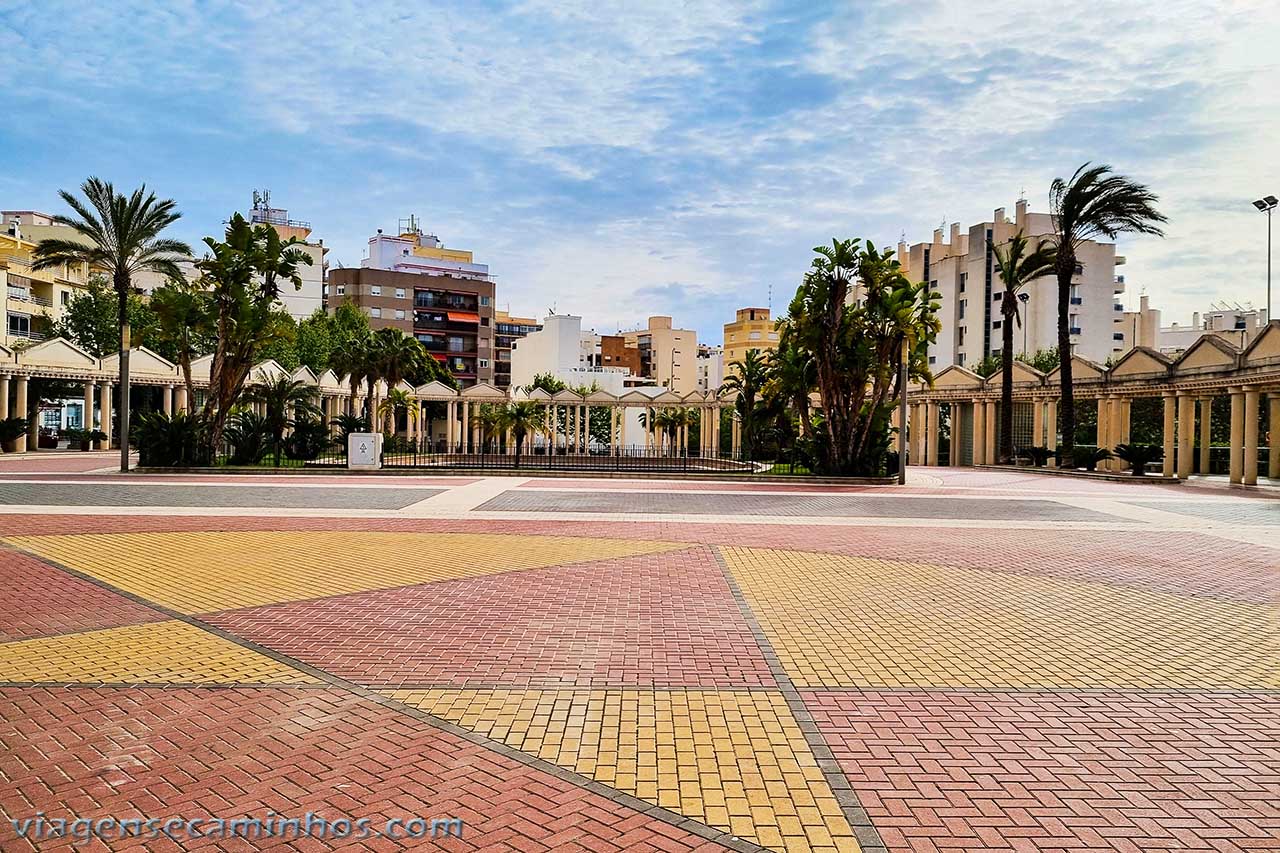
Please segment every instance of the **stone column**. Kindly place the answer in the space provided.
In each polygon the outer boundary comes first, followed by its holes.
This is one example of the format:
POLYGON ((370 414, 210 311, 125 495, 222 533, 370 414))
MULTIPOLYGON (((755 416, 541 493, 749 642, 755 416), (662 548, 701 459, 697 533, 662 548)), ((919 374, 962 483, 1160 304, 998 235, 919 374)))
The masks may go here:
MULTIPOLYGON (((1046 434, 1046 447, 1055 452, 1059 444, 1058 437, 1057 409, 1058 405, 1056 397, 1047 401, 1045 418, 1046 434)), ((1055 454, 1050 460, 1048 465, 1056 468, 1060 464, 1055 454)))
POLYGON ((1043 400, 1036 399, 1032 401, 1033 417, 1032 419, 1033 423, 1031 446, 1043 446, 1044 436, 1044 423, 1043 400))
POLYGON ((10 412, 9 400, 10 382, 10 378, 7 374, 0 377, 0 419, 8 419, 10 412))
MULTIPOLYGON (((16 383, 15 401, 13 417, 27 418, 28 414, 28 376, 18 376, 16 383)), ((25 433, 16 439, 14 445, 16 451, 21 452, 28 449, 28 437, 25 433)))
POLYGON ((583 409, 583 454, 590 453, 590 443, 591 439, 590 430, 591 406, 584 404, 583 409))
POLYGON ((1259 421, 1260 391, 1255 388, 1249 388, 1244 395, 1244 436, 1243 459, 1243 483, 1247 485, 1256 485, 1258 477, 1259 421))
POLYGON ((94 429, 94 401, 95 383, 91 381, 86 381, 84 385, 83 400, 82 428, 86 431, 90 431, 94 429))
POLYGON ((98 449, 103 450, 111 449, 112 419, 112 384, 104 381, 99 387, 99 403, 100 411, 101 431, 108 436, 99 442, 98 449))
POLYGON ((1243 388, 1234 387, 1229 389, 1231 398, 1230 433, 1230 482, 1234 484, 1243 483, 1245 430, 1245 396, 1243 388))
POLYGON ((939 403, 930 401, 926 405, 926 433, 925 464, 929 466, 937 466, 939 458, 938 448, 939 438, 939 403))
POLYGON ((1280 479, 1280 392, 1273 392, 1268 395, 1269 416, 1268 463, 1268 477, 1273 480, 1280 479))
POLYGON ((974 466, 987 464, 985 435, 986 431, 986 407, 982 401, 975 400, 972 405, 973 411, 973 423, 971 451, 974 466))
POLYGON ((174 412, 173 407, 174 387, 172 384, 164 386, 162 394, 163 411, 167 415, 172 416, 174 412))
POLYGON ((988 401, 985 405, 986 410, 985 415, 986 426, 985 439, 985 457, 990 465, 997 460, 997 428, 998 424, 997 415, 997 404, 993 401, 988 401))
POLYGON ((963 420, 963 403, 953 402, 950 404, 951 420, 951 437, 949 457, 949 467, 956 467, 961 465, 963 432, 962 428, 963 420))
POLYGON ((1200 422, 1199 472, 1202 476, 1210 474, 1211 457, 1212 398, 1203 398, 1199 402, 1200 422))
POLYGON ((741 433, 739 420, 735 417, 732 422, 732 454, 736 460, 741 452, 741 433))
POLYGON ((1175 426, 1176 410, 1176 398, 1172 392, 1166 392, 1162 395, 1163 401, 1163 453, 1162 474, 1166 477, 1174 477, 1176 472, 1175 462, 1176 440, 1175 426))
POLYGON ((1194 400, 1188 393, 1180 393, 1177 398, 1178 435, 1178 444, 1176 464, 1177 478, 1184 479, 1190 476, 1192 468, 1192 451, 1194 431, 1194 400))

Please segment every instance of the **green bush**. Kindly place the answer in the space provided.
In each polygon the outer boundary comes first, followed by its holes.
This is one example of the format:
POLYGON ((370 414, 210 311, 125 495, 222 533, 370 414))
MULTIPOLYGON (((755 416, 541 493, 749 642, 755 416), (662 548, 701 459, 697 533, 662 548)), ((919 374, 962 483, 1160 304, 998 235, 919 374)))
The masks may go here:
MULTIPOLYGON (((204 418, 198 414, 181 412, 170 415, 160 412, 142 413, 135 421, 133 433, 139 452, 140 465, 147 467, 203 467, 211 464, 211 454, 208 444, 208 429, 204 418)), ((91 437, 98 431, 91 431, 85 434, 91 437)))
POLYGON ((307 461, 316 459, 330 444, 329 428, 321 419, 310 417, 300 417, 295 422, 292 433, 284 440, 284 453, 290 460, 307 461))
POLYGON ((344 413, 333 419, 330 424, 338 429, 339 433, 338 439, 344 449, 347 445, 350 432, 369 432, 368 420, 362 416, 348 414, 344 413))
POLYGON ((230 419, 224 432, 224 438, 230 450, 227 461, 230 465, 258 465, 270 449, 271 436, 266 419, 252 410, 245 409, 239 412, 230 419))
POLYGON ((1132 475, 1137 476, 1144 476, 1147 464, 1158 461, 1163 460, 1163 448, 1157 445, 1135 444, 1120 444, 1115 447, 1115 456, 1130 464, 1132 475))
POLYGON ((1035 467, 1044 467, 1050 458, 1056 457, 1056 451, 1042 446, 1035 446, 1026 448, 1026 452, 1032 461, 1035 467))
POLYGON ((1074 455, 1074 465, 1081 466, 1087 471, 1095 471, 1098 463, 1105 460, 1113 458, 1111 451, 1104 448, 1094 448, 1090 449, 1076 449, 1074 455))
POLYGON ((0 443, 6 445, 17 440, 26 434, 28 429, 28 422, 26 418, 18 417, 10 417, 0 421, 0 443))

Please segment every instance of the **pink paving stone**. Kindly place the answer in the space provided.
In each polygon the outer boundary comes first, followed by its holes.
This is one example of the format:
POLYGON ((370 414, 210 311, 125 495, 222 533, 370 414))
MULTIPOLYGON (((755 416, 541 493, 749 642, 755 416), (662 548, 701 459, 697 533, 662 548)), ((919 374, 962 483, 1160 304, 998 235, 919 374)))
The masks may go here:
POLYGON ((10 641, 163 620, 168 617, 159 612, 13 550, 0 549, 0 642, 10 641))
POLYGON ((1280 823, 1280 696, 1265 693, 886 691, 802 691, 805 702, 862 803, 893 850, 1203 850, 1242 851, 1275 850, 1280 823))
POLYGON ((704 547, 671 552, 499 574, 213 614, 201 618, 228 631, 341 676, 369 685, 531 686, 535 685, 701 687, 768 686, 775 683, 713 555, 704 547))

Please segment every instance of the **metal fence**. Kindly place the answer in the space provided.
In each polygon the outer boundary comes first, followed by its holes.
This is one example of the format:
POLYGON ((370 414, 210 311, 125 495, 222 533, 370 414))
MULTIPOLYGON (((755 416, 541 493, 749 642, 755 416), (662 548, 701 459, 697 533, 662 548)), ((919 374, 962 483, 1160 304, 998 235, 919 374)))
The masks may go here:
POLYGON ((514 471, 646 472, 746 474, 769 472, 771 463, 756 463, 727 453, 719 456, 703 455, 697 452, 679 452, 651 447, 627 447, 612 452, 607 448, 595 448, 588 452, 570 452, 563 448, 551 449, 544 447, 524 448, 517 457, 513 448, 492 448, 474 452, 446 452, 438 447, 405 447, 384 449, 382 464, 387 468, 412 468, 514 471))

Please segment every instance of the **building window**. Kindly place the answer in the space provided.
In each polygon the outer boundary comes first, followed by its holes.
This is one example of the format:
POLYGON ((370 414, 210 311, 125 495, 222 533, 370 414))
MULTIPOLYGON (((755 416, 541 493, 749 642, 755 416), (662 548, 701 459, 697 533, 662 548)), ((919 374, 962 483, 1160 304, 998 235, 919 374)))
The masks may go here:
POLYGON ((28 315, 10 313, 8 316, 8 330, 10 335, 30 336, 30 316, 28 315))
POLYGON ((928 358, 928 363, 931 364, 935 364, 936 362, 936 356, 930 355, 928 358))
POLYGON ((1003 291, 996 291, 993 295, 993 301, 1002 301, 1003 295, 1003 291))
POLYGON ((381 296, 381 287, 378 285, 371 285, 370 288, 370 295, 375 296, 381 296))
POLYGON ((71 300, 71 293, 65 290, 60 292, 61 304, 63 306, 68 306, 71 300))
POLYGON ((480 306, 490 306, 490 297, 483 295, 480 298, 480 306))
POLYGON ((480 368, 489 368, 489 363, 488 359, 479 359, 478 362, 480 368))
POLYGON ((395 288, 395 298, 406 298, 406 292, 404 288, 395 288))
POLYGON ((777 332, 769 332, 769 340, 778 340, 779 336, 777 332))
POLYGON ((370 316, 373 318, 381 318, 381 307, 370 307, 370 316))
POLYGON ((345 296, 345 285, 340 284, 336 286, 336 295, 341 296, 345 296))
POLYGON ((395 319, 400 320, 405 319, 405 311, 402 309, 395 309, 395 319))
MULTIPOLYGON (((957 364, 960 366, 964 366, 966 357, 965 353, 958 353, 957 358, 957 364)), ((932 364, 932 358, 931 361, 932 364)))
POLYGON ((967 280, 967 273, 960 273, 959 278, 959 286, 958 290, 962 293, 965 292, 967 280))
POLYGON ((992 329, 998 329, 1002 327, 1002 321, 997 320, 992 323, 992 329))
POLYGON ((959 300, 959 311, 958 315, 960 319, 965 319, 967 300, 959 300))
POLYGON ((965 342, 966 327, 958 327, 958 346, 963 347, 965 342))
POLYGON ((749 340, 760 340, 762 336, 760 332, 756 331, 749 332, 749 340))

